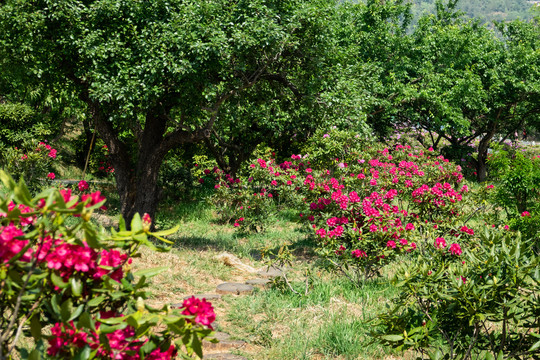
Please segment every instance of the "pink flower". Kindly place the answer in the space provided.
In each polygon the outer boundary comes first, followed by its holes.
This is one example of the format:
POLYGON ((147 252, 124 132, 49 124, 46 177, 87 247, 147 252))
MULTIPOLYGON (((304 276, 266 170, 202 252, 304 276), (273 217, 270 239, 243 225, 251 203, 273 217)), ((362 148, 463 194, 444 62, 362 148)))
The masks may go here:
POLYGON ((366 252, 362 250, 356 249, 351 252, 352 256, 358 258, 363 257, 367 257, 367 256, 366 252))
POLYGON ((435 248, 440 249, 445 248, 446 246, 446 244, 445 239, 441 237, 437 237, 434 244, 435 248))
POLYGON ((508 224, 507 226, 506 224, 504 227, 504 230, 508 230, 509 228, 508 224))
POLYGON ((329 134, 325 134, 324 133, 323 138, 328 138, 329 136, 329 134))
POLYGON ((527 211, 525 211, 521 213, 521 217, 529 217, 530 215, 531 214, 527 211))
POLYGON ((308 173, 311 173, 312 171, 312 169, 310 168, 308 168, 304 170, 308 173))
POLYGON ((411 249, 416 249, 417 247, 417 245, 413 242, 409 245, 413 248, 411 249))
POLYGON ((19 237, 25 235, 21 230, 14 225, 11 224, 5 227, 0 227, 0 262, 7 262, 14 256, 21 252, 28 243, 28 240, 19 240, 14 238, 19 237))
POLYGON ((80 192, 87 190, 89 187, 88 183, 86 181, 82 180, 78 183, 78 188, 80 192))
POLYGON ((404 246, 408 244, 408 241, 405 239, 401 239, 400 242, 400 244, 404 246))
POLYGON ((54 180, 55 178, 55 174, 51 172, 46 176, 51 180, 54 180))
MULTIPOLYGON (((87 203, 86 207, 90 207, 98 204, 106 200, 106 198, 102 196, 100 191, 96 191, 96 192, 89 194, 85 194, 81 196, 81 201, 84 202, 88 200, 88 199, 91 200, 87 203)), ((99 208, 103 210, 104 210, 108 209, 104 205, 99 208)))
POLYGON ((21 158, 21 160, 26 160, 28 157, 25 153, 21 158))
POLYGON ((206 299, 198 299, 194 296, 183 301, 183 306, 184 310, 182 312, 183 315, 194 316, 196 317, 192 320, 187 320, 191 322, 205 326, 211 329, 213 329, 211 325, 215 319, 215 315, 214 310, 210 302, 206 301, 206 299))
POLYGON ((237 222, 235 222, 234 225, 234 227, 238 227, 241 225, 237 222))
POLYGON ((276 184, 278 184, 276 180, 272 180, 271 183, 271 185, 276 186, 278 185, 276 184))
POLYGON ((453 243, 449 248, 449 252, 454 255, 460 255, 462 254, 462 250, 459 244, 455 243, 453 243))
POLYGON ((57 150, 55 149, 51 149, 48 155, 50 158, 55 159, 57 155, 57 150))
POLYGON ((412 223, 408 223, 405 227, 406 230, 414 230, 415 228, 413 224, 412 223))
POLYGON ((395 241, 391 240, 390 239, 387 243, 387 247, 392 248, 392 249, 396 248, 396 244, 395 241))

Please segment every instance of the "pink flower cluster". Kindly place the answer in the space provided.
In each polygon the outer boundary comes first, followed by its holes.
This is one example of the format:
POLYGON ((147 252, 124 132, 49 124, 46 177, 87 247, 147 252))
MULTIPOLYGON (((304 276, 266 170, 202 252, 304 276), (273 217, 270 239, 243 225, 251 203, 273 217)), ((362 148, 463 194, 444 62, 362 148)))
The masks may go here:
MULTIPOLYGON (((39 264, 45 264, 50 269, 56 270, 63 279, 67 280, 75 273, 81 273, 93 279, 99 279, 106 275, 119 283, 124 275, 122 267, 124 263, 131 262, 127 255, 113 249, 97 251, 86 244, 67 243, 60 234, 54 238, 49 235, 38 239, 37 243, 31 244, 24 237, 25 227, 34 223, 36 216, 21 216, 34 211, 30 208, 21 204, 17 207, 21 213, 19 224, 10 223, 8 226, 0 227, 0 262, 7 263, 26 248, 24 253, 18 260, 25 262, 35 261, 39 264)), ((105 199, 97 192, 88 195, 89 202, 87 206, 98 203, 105 199)), ((60 190, 66 203, 74 199, 70 190, 60 190)), ((11 201, 7 209, 12 212, 17 206, 11 201)), ((0 214, 1 218, 7 214, 0 214)))
MULTIPOLYGON (((135 338, 135 331, 132 326, 106 334, 108 342, 108 347, 103 346, 100 342, 98 333, 94 331, 86 332, 76 328, 73 322, 67 324, 61 323, 56 323, 51 329, 51 336, 48 340, 47 355, 61 358, 71 358, 73 354, 81 350, 86 346, 95 351, 96 359, 135 360, 141 360, 140 353, 141 348, 149 341, 135 338)), ((153 350, 150 354, 146 355, 143 359, 152 360, 170 360, 176 358, 177 350, 172 344, 166 351, 162 351, 158 348, 153 350)), ((103 313, 101 318, 114 317, 122 316, 117 314, 111 316, 111 314, 103 313)), ((99 320, 96 324, 96 331, 101 326, 99 320)))
POLYGON ((210 302, 206 301, 206 299, 199 299, 193 296, 193 297, 184 300, 182 307, 185 309, 181 313, 188 316, 194 316, 194 318, 191 322, 205 326, 211 329, 213 329, 211 324, 215 321, 215 314, 212 306, 210 302))
MULTIPOLYGON (((449 248, 448 251, 453 255, 454 255, 458 256, 462 254, 462 250, 459 244, 455 243, 452 243, 449 248)), ((441 237, 437 237, 435 240, 434 245, 436 249, 442 249, 446 248, 447 245, 445 239, 441 237)))

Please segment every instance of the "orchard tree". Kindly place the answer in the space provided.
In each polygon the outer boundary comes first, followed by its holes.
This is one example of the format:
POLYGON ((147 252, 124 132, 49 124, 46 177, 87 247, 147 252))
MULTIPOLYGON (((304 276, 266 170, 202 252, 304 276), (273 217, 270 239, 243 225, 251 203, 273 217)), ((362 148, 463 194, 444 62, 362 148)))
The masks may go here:
POLYGON ((403 44, 395 58, 400 61, 390 61, 380 57, 374 60, 380 70, 379 83, 382 91, 376 95, 381 101, 370 109, 370 123, 383 134, 385 129, 400 125, 428 131, 433 136, 431 145, 437 146, 442 138, 448 140, 454 148, 465 148, 474 141, 478 140, 478 155, 476 161, 477 180, 484 181, 486 174, 486 161, 489 144, 499 136, 504 139, 529 125, 537 126, 540 112, 540 54, 538 50, 540 42, 537 22, 515 22, 498 25, 501 36, 474 20, 466 20, 455 9, 458 1, 452 0, 445 4, 437 1, 437 15, 427 15, 420 19, 413 33, 400 39, 403 44))
MULTIPOLYGON (((2 72, 14 76, 24 74, 19 78, 29 84, 38 83, 53 93, 55 89, 62 89, 82 101, 92 124, 109 149, 124 217, 129 219, 137 212, 153 214, 156 210, 158 199, 157 179, 162 161, 169 151, 187 144, 201 142, 227 127, 218 125, 223 118, 220 113, 231 103, 247 94, 264 102, 263 89, 273 86, 275 97, 281 92, 286 97, 300 93, 304 99, 321 91, 322 82, 316 80, 327 66, 325 55, 332 50, 323 26, 336 7, 336 2, 317 0, 220 0, 198 1, 171 0, 141 1, 107 0, 5 0, 0 7, 0 51, 2 72)), ((276 104, 276 112, 283 104, 276 104)))

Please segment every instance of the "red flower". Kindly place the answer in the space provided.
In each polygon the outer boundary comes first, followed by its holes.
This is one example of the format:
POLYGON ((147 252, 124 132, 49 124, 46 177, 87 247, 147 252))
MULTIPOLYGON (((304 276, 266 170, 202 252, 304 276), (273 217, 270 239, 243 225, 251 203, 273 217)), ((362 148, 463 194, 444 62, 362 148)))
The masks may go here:
POLYGON ((454 255, 460 255, 462 254, 462 250, 459 244, 455 243, 453 243, 449 248, 449 252, 454 255))
POLYGON ((79 191, 84 191, 88 189, 89 187, 88 183, 86 181, 82 180, 78 183, 78 187, 79 191))
POLYGON ((215 318, 215 314, 212 305, 203 298, 202 300, 194 297, 194 296, 183 301, 183 309, 182 314, 190 316, 195 316, 194 320, 188 320, 191 322, 205 326, 211 329, 213 329, 211 325, 215 318))

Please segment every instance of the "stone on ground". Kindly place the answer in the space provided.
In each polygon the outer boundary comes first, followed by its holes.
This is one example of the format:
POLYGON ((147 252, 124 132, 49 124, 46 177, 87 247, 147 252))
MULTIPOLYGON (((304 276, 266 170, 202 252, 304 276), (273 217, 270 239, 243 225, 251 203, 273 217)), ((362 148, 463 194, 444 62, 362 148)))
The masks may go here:
POLYGON ((218 340, 218 343, 214 343, 207 341, 203 341, 203 350, 206 352, 215 353, 219 352, 221 353, 226 352, 232 350, 236 350, 246 345, 246 342, 241 340, 231 340, 229 334, 222 332, 216 332, 213 337, 218 340))
POLYGON ((254 289, 253 286, 247 284, 235 283, 223 283, 219 285, 218 284, 216 291, 219 294, 235 294, 237 295, 248 294, 252 293, 254 289))
POLYGON ((238 355, 227 353, 215 353, 217 354, 212 354, 204 355, 203 359, 226 360, 247 360, 246 358, 238 355))
POLYGON ((270 280, 268 279, 262 279, 256 278, 258 279, 251 279, 246 281, 245 283, 249 285, 263 287, 267 286, 270 282, 270 280))
POLYGON ((258 275, 262 277, 269 278, 279 277, 283 276, 283 271, 280 269, 276 267, 272 266, 268 267, 264 267, 257 272, 258 275))

